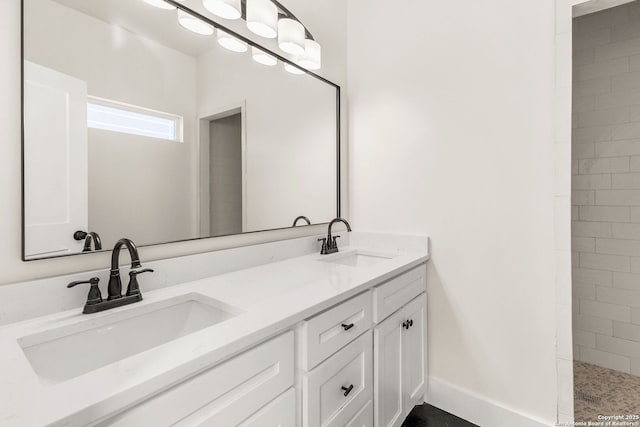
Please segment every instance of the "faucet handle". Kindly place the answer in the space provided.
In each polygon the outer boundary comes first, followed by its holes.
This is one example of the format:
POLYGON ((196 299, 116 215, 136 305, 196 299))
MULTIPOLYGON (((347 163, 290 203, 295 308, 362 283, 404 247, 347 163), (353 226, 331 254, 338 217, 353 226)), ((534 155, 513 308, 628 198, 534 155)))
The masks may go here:
POLYGON ((327 248, 328 250, 327 243, 327 238, 319 238, 318 241, 319 243, 321 240, 322 244, 321 253, 322 255, 327 254, 327 248))
POLYGON ((337 249, 337 243, 336 239, 342 237, 339 235, 335 235, 337 236, 333 236, 332 244, 332 248, 335 249, 337 249))
POLYGON ((66 288, 71 288, 81 284, 90 284, 90 289, 88 294, 87 299, 86 305, 93 305, 102 302, 102 298, 100 290, 98 285, 100 280, 97 276, 85 281, 75 281, 68 284, 66 288))
POLYGON ((145 268, 147 269, 133 270, 132 269, 129 273, 129 276, 136 276, 139 274, 150 272, 154 272, 154 270, 149 268, 145 268))
POLYGON ((141 293, 139 289, 139 285, 137 279, 137 275, 144 273, 150 272, 154 272, 154 270, 149 268, 145 268, 147 269, 133 270, 129 271, 130 280, 127 289, 126 296, 140 295, 141 298, 141 293))

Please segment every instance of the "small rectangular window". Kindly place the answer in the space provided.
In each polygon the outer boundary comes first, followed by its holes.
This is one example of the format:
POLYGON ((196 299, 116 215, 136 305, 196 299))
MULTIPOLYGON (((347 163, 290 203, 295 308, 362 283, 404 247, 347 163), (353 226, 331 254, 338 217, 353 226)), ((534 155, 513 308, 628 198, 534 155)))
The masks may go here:
POLYGON ((182 131, 182 117, 171 114, 95 97, 89 97, 87 107, 87 115, 88 127, 98 129, 143 136, 179 142, 183 142, 182 131))

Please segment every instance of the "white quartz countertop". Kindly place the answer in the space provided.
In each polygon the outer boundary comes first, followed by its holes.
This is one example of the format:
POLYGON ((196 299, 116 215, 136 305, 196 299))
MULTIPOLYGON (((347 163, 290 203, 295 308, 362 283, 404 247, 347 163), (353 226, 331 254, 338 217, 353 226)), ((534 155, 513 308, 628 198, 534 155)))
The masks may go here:
POLYGON ((91 315, 80 314, 83 307, 1 327, 0 335, 0 426, 30 426, 59 425, 82 426, 137 403, 154 392, 171 386, 235 354, 293 327, 296 323, 428 260, 428 250, 407 250, 375 244, 374 240, 360 239, 360 244, 341 248, 340 253, 326 256, 315 254, 302 256, 144 293, 144 282, 153 280, 153 274, 140 279, 144 298, 142 302, 91 315), (189 293, 198 293, 240 309, 243 313, 228 320, 63 382, 49 383, 34 372, 18 341, 22 337, 83 322, 93 322, 119 311, 129 310, 189 293), (350 266, 325 261, 354 251, 366 252, 392 256, 372 265, 350 266))

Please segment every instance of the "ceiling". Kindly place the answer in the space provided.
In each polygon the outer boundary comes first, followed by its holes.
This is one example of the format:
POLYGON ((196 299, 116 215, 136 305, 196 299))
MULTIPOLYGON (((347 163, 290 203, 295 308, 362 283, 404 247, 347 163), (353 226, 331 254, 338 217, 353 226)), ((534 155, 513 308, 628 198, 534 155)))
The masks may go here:
MULTIPOLYGON (((215 36, 203 36, 190 32, 179 25, 177 21, 177 11, 160 9, 149 5, 140 0, 52 0, 58 3, 110 24, 116 25, 136 34, 194 57, 197 57, 215 47, 215 36)), ((191 0, 186 0, 184 4, 205 15, 206 11, 198 10, 197 3, 202 3, 191 0)))
POLYGON ((593 13, 610 8, 622 5, 637 0, 573 0, 573 18, 593 13))

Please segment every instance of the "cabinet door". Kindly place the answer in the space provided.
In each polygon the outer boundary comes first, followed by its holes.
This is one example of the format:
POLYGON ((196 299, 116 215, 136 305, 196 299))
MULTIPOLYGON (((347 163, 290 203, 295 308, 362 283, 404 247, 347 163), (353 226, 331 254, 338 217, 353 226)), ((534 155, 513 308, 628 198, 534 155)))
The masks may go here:
POLYGON ((373 402, 370 400, 358 413, 358 414, 347 423, 345 427, 373 427, 373 402))
POLYGON ((239 427, 295 427, 296 413, 296 397, 295 390, 292 388, 279 397, 238 426, 239 427))
POLYGON ((423 403, 423 399, 426 389, 425 371, 426 351, 426 294, 423 293, 403 308, 404 317, 404 321, 408 321, 411 326, 407 329, 403 329, 403 378, 404 382, 403 386, 404 410, 405 416, 412 410, 414 406, 423 403))
POLYGON ((368 331, 359 338, 318 366, 311 372, 302 378, 303 396, 303 427, 344 427, 371 398, 372 390, 372 344, 371 331, 368 331))
POLYGON ((404 419, 403 394, 403 343, 403 332, 402 323, 404 319, 404 310, 401 309, 379 324, 374 330, 374 427, 399 427, 404 419))
POLYGON ((289 388, 294 385, 294 332, 287 332, 280 336, 270 340, 177 385, 118 415, 103 422, 99 426, 137 427, 144 426, 209 427, 226 426, 236 426, 289 388))

